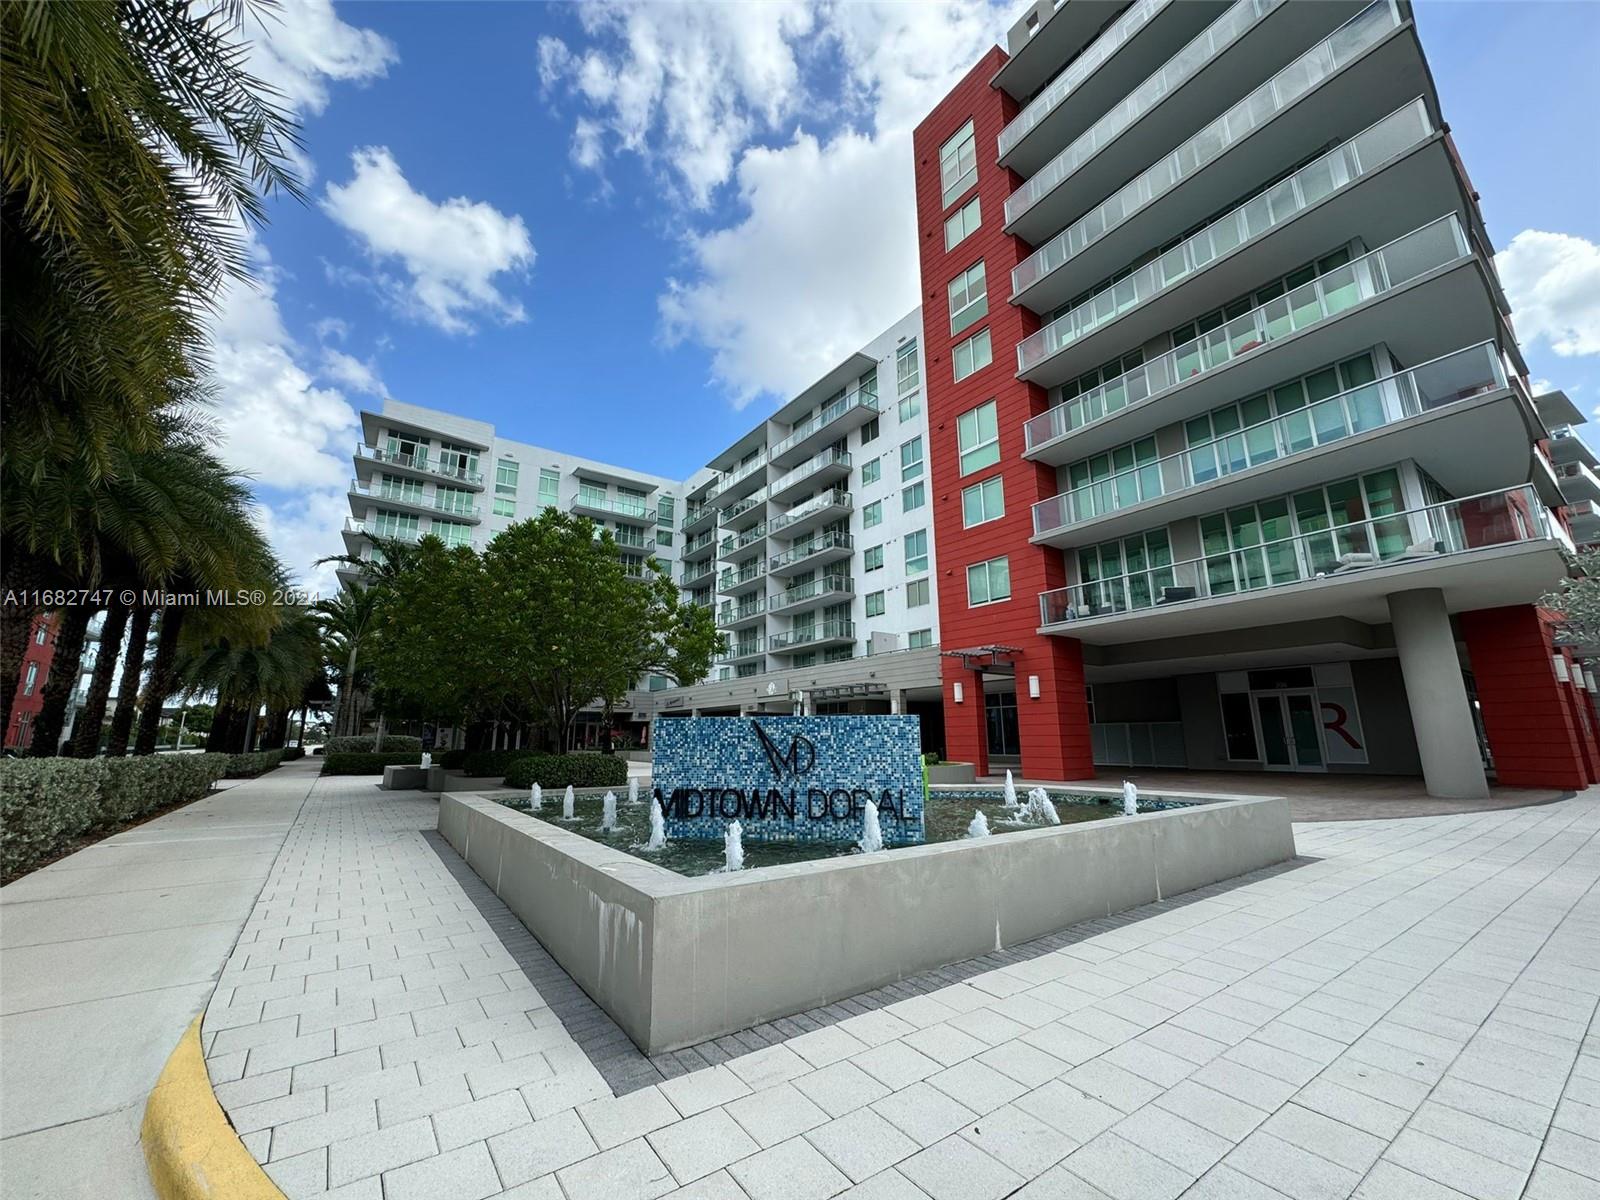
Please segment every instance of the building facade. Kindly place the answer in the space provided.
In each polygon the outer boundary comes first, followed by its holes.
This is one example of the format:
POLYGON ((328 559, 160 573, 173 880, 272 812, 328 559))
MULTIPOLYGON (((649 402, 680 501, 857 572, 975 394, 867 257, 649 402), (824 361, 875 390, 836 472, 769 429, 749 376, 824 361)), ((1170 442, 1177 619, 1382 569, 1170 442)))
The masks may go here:
MULTIPOLYGON (((373 535, 416 540, 428 534, 481 549, 506 526, 554 505, 611 529, 625 563, 641 572, 648 557, 666 566, 687 600, 712 609, 729 645, 706 681, 681 689, 660 678, 639 681, 624 710, 638 727, 654 715, 828 706, 867 711, 923 702, 934 730, 938 722, 937 598, 931 528, 932 499, 918 309, 852 354, 684 480, 577 457, 501 437, 492 425, 389 399, 378 412, 364 412, 344 536, 348 555, 369 561, 378 552, 373 535)), ((360 568, 349 567, 339 577, 353 586, 360 568)))
POLYGON ((914 144, 946 741, 949 755, 986 767, 994 751, 1017 752, 1029 777, 1087 778, 1101 765, 1421 774, 1434 795, 1485 796, 1487 767, 1506 785, 1577 787, 1600 778, 1593 693, 1536 602, 1563 575, 1572 506, 1600 499, 1567 405, 1531 394, 1478 202, 1446 127, 1408 3, 1294 0, 1040 0, 919 125, 914 144))

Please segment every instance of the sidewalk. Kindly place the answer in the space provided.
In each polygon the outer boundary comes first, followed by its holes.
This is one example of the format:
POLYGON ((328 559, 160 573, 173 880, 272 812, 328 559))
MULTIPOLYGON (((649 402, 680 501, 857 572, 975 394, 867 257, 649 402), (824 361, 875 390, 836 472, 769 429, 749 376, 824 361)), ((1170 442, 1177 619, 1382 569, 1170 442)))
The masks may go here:
POLYGON ((1562 802, 1506 811, 1298 826, 1300 865, 1134 911, 1069 945, 1019 953, 1012 964, 616 1096, 588 1057, 583 1036, 537 984, 427 839, 435 801, 416 793, 381 793, 368 781, 325 780, 297 822, 208 1006, 203 1038, 215 1091, 248 1147, 292 1200, 328 1194, 328 1200, 612 1200, 673 1195, 709 1200, 772 1200, 849 1195, 861 1200, 1271 1200, 1354 1196, 1366 1200, 1549 1200, 1600 1193, 1600 964, 1600 788, 1562 802))
POLYGON ((205 1004, 320 768, 320 759, 289 764, 99 843, 0 889, 0 1139, 5 1200, 139 1198, 152 1196, 137 1132, 146 1097, 182 1033, 205 1004))

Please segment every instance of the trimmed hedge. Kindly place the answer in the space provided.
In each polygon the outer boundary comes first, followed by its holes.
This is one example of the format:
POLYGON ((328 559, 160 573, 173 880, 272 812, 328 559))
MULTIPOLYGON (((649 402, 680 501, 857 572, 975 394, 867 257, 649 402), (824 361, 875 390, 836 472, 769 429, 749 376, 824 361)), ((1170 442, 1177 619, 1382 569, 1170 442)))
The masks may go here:
POLYGON ((305 751, 303 747, 286 747, 281 752, 281 761, 286 762, 299 760, 305 758, 305 751))
POLYGON ((375 753, 329 753, 324 758, 321 775, 381 775, 385 766, 393 765, 420 765, 421 750, 406 751, 375 753))
POLYGON ((473 750, 459 752, 460 757, 452 762, 441 762, 447 769, 459 771, 469 777, 504 777, 513 764, 522 759, 541 756, 536 751, 521 749, 502 749, 498 750, 473 750))
POLYGON ((283 761, 286 752, 281 749, 270 750, 229 755, 225 778, 252 778, 277 767, 283 761))
POLYGON ((517 752, 519 756, 506 768, 504 778, 505 786, 525 788, 537 781, 542 788, 573 786, 578 787, 617 787, 627 785, 628 765, 624 758, 594 754, 546 754, 517 752))
POLYGON ((474 753, 464 749, 452 749, 435 755, 435 763, 448 771, 459 772, 462 768, 469 753, 474 753))
POLYGON ((173 754, 115 759, 0 759, 0 873, 8 879, 36 867, 65 849, 76 839, 98 828, 125 824, 156 810, 202 797, 227 770, 229 756, 220 754, 173 754))
MULTIPOLYGON (((376 753, 376 734, 368 735, 329 737, 324 745, 323 750, 326 755, 353 753, 376 753)), ((397 753, 405 751, 422 751, 421 737, 407 735, 385 734, 381 753, 397 753)))

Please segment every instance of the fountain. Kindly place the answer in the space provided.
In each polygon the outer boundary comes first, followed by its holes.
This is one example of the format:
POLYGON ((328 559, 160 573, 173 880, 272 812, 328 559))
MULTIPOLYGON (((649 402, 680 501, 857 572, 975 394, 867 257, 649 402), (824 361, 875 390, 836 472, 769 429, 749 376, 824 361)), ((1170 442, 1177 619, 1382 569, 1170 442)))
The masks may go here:
POLYGON ((1123 809, 1124 815, 1131 816, 1138 815, 1138 790, 1136 784, 1129 780, 1123 780, 1123 809))
POLYGON ((1016 809, 1019 805, 1018 797, 1011 770, 1007 768, 1006 772, 1003 792, 1005 805, 1009 809, 1016 809))
POLYGON ((649 838, 643 849, 647 851, 658 851, 664 849, 666 841, 665 825, 663 811, 660 805, 652 803, 650 807, 650 831, 649 838))
POLYGON ((741 871, 744 865, 744 854, 742 846, 742 829, 740 823, 736 820, 729 823, 726 828, 724 837, 725 851, 725 863, 722 870, 726 872, 741 871))
POLYGON ((575 793, 573 785, 567 784, 563 800, 562 817, 565 821, 574 819, 574 813, 575 793))
POLYGON ((984 813, 980 810, 975 810, 973 819, 967 830, 966 838, 976 838, 992 836, 984 813))
POLYGON ((630 807, 637 806, 640 802, 639 798, 638 777, 630 777, 628 781, 628 797, 627 802, 630 807))
POLYGON ((539 782, 533 782, 530 789, 529 802, 531 811, 537 812, 542 809, 542 790, 539 782))
POLYGON ((1027 804, 1020 814, 1021 819, 1032 823, 1056 825, 1060 823, 1060 817, 1046 790, 1041 786, 1029 790, 1027 804))
POLYGON ((857 844, 862 853, 871 853, 881 851, 884 847, 877 806, 874 801, 868 799, 865 805, 862 836, 857 844))
POLYGON ((612 833, 616 831, 617 825, 617 798, 614 791, 607 790, 603 798, 603 812, 599 831, 603 833, 612 833))

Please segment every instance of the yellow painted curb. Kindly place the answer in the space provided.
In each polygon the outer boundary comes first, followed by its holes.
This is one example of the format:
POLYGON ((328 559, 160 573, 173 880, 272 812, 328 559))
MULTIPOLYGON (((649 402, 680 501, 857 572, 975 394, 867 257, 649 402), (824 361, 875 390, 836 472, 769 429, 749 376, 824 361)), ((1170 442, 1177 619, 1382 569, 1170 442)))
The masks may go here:
POLYGON ((200 1037, 201 1020, 198 1016, 177 1044, 148 1100, 141 1129, 141 1139, 155 1192, 161 1200, 284 1200, 283 1193, 275 1186, 239 1138, 216 1099, 204 1061, 200 1037))

